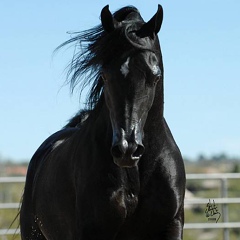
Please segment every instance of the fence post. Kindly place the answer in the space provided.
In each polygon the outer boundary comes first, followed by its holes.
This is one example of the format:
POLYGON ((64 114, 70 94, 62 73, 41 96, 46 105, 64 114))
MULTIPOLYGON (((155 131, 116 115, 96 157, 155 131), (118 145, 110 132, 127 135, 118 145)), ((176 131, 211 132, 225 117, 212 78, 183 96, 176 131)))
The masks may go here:
MULTIPOLYGON (((223 198, 227 198, 228 196, 228 187, 227 178, 221 178, 221 197, 223 198)), ((228 209, 228 205, 225 203, 223 203, 222 206, 222 212, 223 218, 223 222, 226 223, 229 221, 228 209)), ((228 228, 224 228, 223 231, 223 239, 225 240, 229 240, 229 230, 228 228)))

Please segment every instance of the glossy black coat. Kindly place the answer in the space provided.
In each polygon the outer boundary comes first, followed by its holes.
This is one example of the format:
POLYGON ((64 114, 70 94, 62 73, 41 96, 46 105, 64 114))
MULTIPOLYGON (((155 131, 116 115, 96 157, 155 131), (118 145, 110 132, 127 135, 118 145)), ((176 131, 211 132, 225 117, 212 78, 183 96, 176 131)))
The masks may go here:
POLYGON ((21 239, 86 240, 144 240, 167 239, 176 240, 182 239, 182 232, 184 220, 184 211, 185 173, 182 157, 163 116, 163 71, 162 58, 157 34, 160 29, 163 15, 161 5, 151 20, 145 24, 136 8, 128 7, 121 9, 112 15, 106 6, 101 13, 102 26, 85 33, 73 39, 89 41, 85 54, 75 56, 72 67, 72 85, 76 85, 79 77, 86 70, 93 68, 95 78, 89 99, 89 109, 78 114, 61 130, 51 136, 41 145, 32 158, 29 166, 20 214, 21 239), (120 71, 122 66, 126 67, 127 71, 120 71))

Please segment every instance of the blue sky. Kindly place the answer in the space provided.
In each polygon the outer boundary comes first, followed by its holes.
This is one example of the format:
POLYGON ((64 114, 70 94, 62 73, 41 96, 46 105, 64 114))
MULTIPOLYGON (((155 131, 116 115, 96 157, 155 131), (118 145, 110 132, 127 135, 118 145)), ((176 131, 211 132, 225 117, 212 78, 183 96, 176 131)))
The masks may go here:
POLYGON ((45 1, 9 1, 3 0, 0 4, 0 27, 1 31, 0 44, 0 109, 1 113, 0 124, 0 157, 12 159, 18 161, 29 159, 40 144, 51 134, 63 127, 67 120, 82 106, 84 99, 79 100, 78 91, 71 97, 68 85, 64 85, 66 75, 64 70, 71 58, 74 48, 62 50, 56 55, 52 55, 55 48, 70 37, 66 32, 83 30, 99 24, 99 17, 102 7, 109 3, 112 12, 126 5, 133 5, 137 7, 146 21, 156 12, 158 3, 162 4, 164 11, 164 19, 161 31, 159 34, 163 55, 165 71, 165 117, 180 148, 183 155, 194 159, 201 153, 208 156, 223 152, 231 156, 240 156, 240 26, 240 0, 225 1, 221 0, 181 1, 168 0, 160 1, 124 1, 89 0, 85 1, 76 0, 68 1, 59 0, 45 1))

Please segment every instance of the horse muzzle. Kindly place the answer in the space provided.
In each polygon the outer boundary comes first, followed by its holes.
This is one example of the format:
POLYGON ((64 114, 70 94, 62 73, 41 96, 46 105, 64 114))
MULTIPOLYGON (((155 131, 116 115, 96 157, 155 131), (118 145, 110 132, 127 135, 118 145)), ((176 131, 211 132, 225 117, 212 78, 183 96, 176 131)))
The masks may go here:
POLYGON ((141 135, 139 131, 136 131, 136 127, 135 130, 134 128, 131 134, 126 134, 126 132, 121 127, 121 130, 117 132, 113 130, 113 140, 111 149, 111 153, 113 157, 114 163, 120 167, 124 167, 129 168, 137 166, 138 162, 143 154, 145 149, 143 144, 142 143, 142 133, 141 135))

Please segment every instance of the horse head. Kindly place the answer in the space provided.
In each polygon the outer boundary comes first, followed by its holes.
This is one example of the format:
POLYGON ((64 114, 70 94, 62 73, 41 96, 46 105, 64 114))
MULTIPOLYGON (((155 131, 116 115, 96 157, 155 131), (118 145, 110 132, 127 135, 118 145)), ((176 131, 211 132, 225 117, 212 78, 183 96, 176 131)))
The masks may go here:
MULTIPOLYGON (((119 37, 119 46, 120 50, 116 49, 118 56, 109 61, 102 66, 102 72, 101 77, 104 83, 104 88, 103 90, 106 104, 109 111, 113 133, 112 140, 111 152, 114 162, 121 167, 132 167, 136 166, 141 157, 144 153, 145 148, 143 144, 144 130, 144 126, 153 103, 158 83, 162 81, 162 66, 161 53, 157 33, 160 31, 163 15, 162 7, 159 5, 157 13, 146 23, 142 19, 137 9, 126 7, 121 13, 117 12, 113 15, 109 11, 108 6, 104 7, 101 13, 101 20, 103 28, 106 34, 110 34, 117 31, 122 33, 123 38, 119 37)), ((108 50, 111 51, 111 45, 108 50)))

